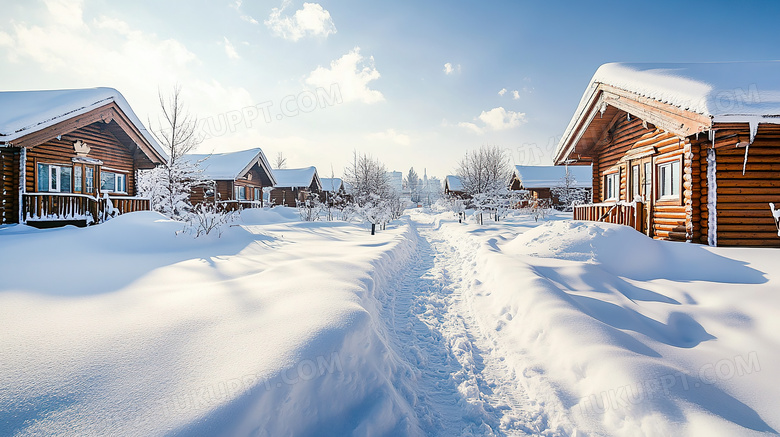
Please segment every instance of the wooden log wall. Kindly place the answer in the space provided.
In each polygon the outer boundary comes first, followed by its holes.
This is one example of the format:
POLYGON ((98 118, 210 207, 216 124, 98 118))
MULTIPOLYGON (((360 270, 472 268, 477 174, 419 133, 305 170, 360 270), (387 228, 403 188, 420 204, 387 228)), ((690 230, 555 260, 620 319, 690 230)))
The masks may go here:
MULTIPOLYGON (((736 147, 737 142, 749 142, 749 132, 747 124, 718 124, 716 128, 715 146, 717 167, 717 240, 719 246, 761 246, 780 247, 780 240, 768 205, 769 201, 780 205, 780 125, 760 124, 755 140, 749 148, 745 172, 743 176, 743 166, 745 155, 745 147, 736 147)), ((711 146, 708 140, 703 140, 700 144, 705 153, 704 159, 699 160, 703 181, 706 185, 706 148, 711 146)), ((707 225, 707 210, 706 205, 707 193, 706 186, 700 197, 703 202, 701 222, 703 226, 707 225)), ((706 244, 706 235, 700 241, 706 244)))
MULTIPOLYGON (((631 201, 628 197, 629 172, 628 163, 620 161, 630 150, 654 146, 657 152, 653 158, 663 161, 683 156, 685 144, 680 138, 635 117, 628 118, 624 112, 622 118, 612 127, 611 141, 597 152, 598 159, 594 161, 594 199, 605 200, 603 186, 605 173, 616 166, 621 168, 620 187, 620 200, 631 201)), ((653 238, 686 241, 693 235, 695 228, 690 228, 693 224, 687 213, 683 195, 679 201, 655 201, 652 213, 652 234, 653 238)), ((690 155, 689 169, 692 169, 693 155, 690 155)), ((688 182, 692 187, 692 170, 688 182)), ((693 195, 690 189, 688 194, 692 199, 693 195)), ((684 171, 684 164, 681 168, 681 175, 684 171)), ((692 149, 688 152, 693 153, 692 149)))
MULTIPOLYGON (((119 170, 127 175, 126 179, 128 195, 135 196, 135 171, 134 156, 130 149, 119 141, 108 129, 105 123, 97 122, 69 133, 61 135, 60 139, 53 139, 44 143, 28 149, 26 170, 27 174, 26 183, 27 192, 37 192, 37 163, 66 164, 72 164, 71 159, 76 156, 73 146, 74 141, 81 140, 87 143, 90 147, 89 158, 100 159, 103 163, 102 168, 119 170)), ((95 186, 99 188, 100 176, 96 171, 95 178, 95 186)))
POLYGON ((20 152, 18 148, 0 147, 0 224, 18 223, 19 199, 19 160, 20 152))

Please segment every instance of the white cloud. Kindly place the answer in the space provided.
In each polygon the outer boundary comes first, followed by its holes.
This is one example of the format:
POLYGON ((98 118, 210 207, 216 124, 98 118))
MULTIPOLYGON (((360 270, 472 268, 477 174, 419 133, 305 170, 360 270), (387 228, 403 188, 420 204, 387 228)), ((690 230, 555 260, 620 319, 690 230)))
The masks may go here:
POLYGON ((514 100, 518 100, 520 97, 519 91, 518 90, 514 90, 513 89, 512 94, 514 100))
POLYGON ((282 16, 283 11, 291 4, 290 0, 284 0, 280 8, 273 8, 269 17, 264 23, 272 32, 276 36, 293 41, 296 41, 306 36, 325 37, 336 32, 336 28, 328 11, 323 8, 320 4, 314 3, 304 3, 302 9, 297 10, 292 16, 282 16))
POLYGON ((241 8, 242 4, 242 0, 237 0, 232 4, 231 3, 230 7, 236 10, 239 14, 241 20, 248 22, 255 25, 259 24, 259 22, 251 16, 242 12, 241 8))
POLYGON ((357 47, 340 58, 330 63, 330 68, 319 66, 305 79, 306 84, 316 87, 330 89, 333 84, 338 84, 341 95, 344 102, 359 101, 369 104, 384 101, 384 97, 381 92, 369 88, 369 82, 379 78, 380 74, 374 66, 374 60, 371 56, 366 64, 358 46, 357 47))
POLYGON ((457 125, 470 131, 477 134, 481 134, 485 131, 474 123, 470 122, 461 122, 457 125))
POLYGON ((454 65, 448 62, 444 64, 444 68, 443 71, 448 75, 452 74, 455 72, 460 72, 461 68, 460 64, 453 66, 454 65))
MULTIPOLYGON (((512 111, 507 111, 502 107, 498 107, 487 111, 483 111, 479 116, 475 117, 473 122, 459 122, 457 126, 476 134, 482 134, 488 131, 499 131, 518 127, 526 122, 526 114, 512 111)), ((448 125, 445 120, 442 125, 446 126, 448 125)))
POLYGON ((102 16, 88 22, 83 21, 79 1, 54 0, 46 2, 48 13, 42 13, 35 24, 18 23, 9 28, 4 36, 0 35, 0 47, 11 62, 23 64, 25 68, 38 68, 57 77, 50 86, 91 87, 100 85, 115 87, 128 99, 139 117, 146 122, 147 114, 158 114, 157 88, 167 93, 174 84, 180 84, 187 104, 193 114, 201 115, 246 107, 254 102, 245 88, 225 86, 215 80, 206 78, 197 69, 203 63, 180 42, 174 39, 161 39, 154 33, 133 28, 125 22, 116 18, 102 16), (70 14, 63 20, 63 13, 70 14))
POLYGON ((498 93, 499 96, 503 96, 507 91, 507 89, 506 88, 502 88, 498 93))
POLYGON ((373 140, 381 140, 390 141, 402 145, 406 146, 410 145, 411 141, 410 137, 406 134, 404 134, 397 132, 393 129, 387 129, 386 131, 373 133, 366 135, 366 139, 373 140))
POLYGON ((224 37, 224 48, 227 56, 231 59, 241 59, 232 43, 229 41, 227 37, 224 37))
POLYGON ((489 128, 493 130, 503 130, 517 127, 526 122, 525 113, 520 113, 506 110, 502 107, 498 107, 487 111, 483 111, 477 118, 484 123, 489 128))

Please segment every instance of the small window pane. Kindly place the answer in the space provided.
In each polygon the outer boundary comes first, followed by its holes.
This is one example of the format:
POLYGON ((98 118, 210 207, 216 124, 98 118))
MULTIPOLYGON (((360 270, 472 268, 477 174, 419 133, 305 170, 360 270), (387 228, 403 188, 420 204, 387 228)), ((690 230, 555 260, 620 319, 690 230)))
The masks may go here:
POLYGON ((49 166, 44 164, 38 164, 38 192, 45 192, 49 191, 49 166))
POLYGON ((101 172, 101 183, 100 187, 101 191, 114 192, 116 183, 115 173, 107 172, 101 172))
POLYGON ((73 187, 73 193, 82 193, 82 166, 75 166, 73 169, 73 178, 74 182, 73 187))
POLYGON ((60 192, 69 193, 71 192, 72 172, 72 167, 60 167, 60 192))
POLYGON ((50 191, 55 192, 60 192, 59 178, 60 168, 55 166, 49 166, 49 187, 50 191))
POLYGON ((126 191, 126 176, 123 174, 116 174, 116 178, 115 191, 125 193, 126 191))
POLYGON ((93 193, 94 191, 94 169, 91 167, 86 167, 85 170, 85 192, 88 193, 93 193))

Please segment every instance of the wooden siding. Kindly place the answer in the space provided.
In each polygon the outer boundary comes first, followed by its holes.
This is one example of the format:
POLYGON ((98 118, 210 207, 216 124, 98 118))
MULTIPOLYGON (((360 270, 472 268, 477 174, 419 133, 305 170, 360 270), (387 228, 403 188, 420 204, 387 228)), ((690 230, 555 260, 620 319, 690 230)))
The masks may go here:
POLYGON ((0 147, 0 224, 17 223, 19 214, 19 157, 20 153, 18 148, 8 147, 0 147))
MULTIPOLYGON (((749 147, 747 162, 743 176, 743 166, 745 155, 745 147, 736 147, 737 142, 749 142, 749 130, 746 124, 723 124, 716 126, 715 147, 717 173, 717 242, 719 246, 763 246, 780 247, 780 238, 768 206, 769 202, 780 203, 780 125, 760 124, 755 140, 749 147)), ((703 152, 698 161, 701 176, 699 200, 702 206, 699 221, 702 231, 699 242, 707 243, 708 214, 707 203, 708 190, 706 178, 707 167, 706 150, 712 146, 708 138, 702 138, 696 142, 703 152)))
MULTIPOLYGON (((655 238, 684 241, 689 240, 693 233, 691 227, 692 221, 686 211, 686 203, 692 199, 692 194, 689 189, 687 202, 683 192, 679 200, 655 200, 657 184, 655 166, 655 161, 662 162, 678 159, 686 152, 685 143, 677 136, 658 128, 635 117, 629 118, 624 112, 617 116, 621 117, 612 127, 606 138, 607 142, 597 153, 593 161, 593 200, 605 201, 604 176, 616 169, 620 172, 619 201, 633 201, 629 197, 629 162, 624 158, 633 150, 642 150, 654 148, 653 159, 653 191, 650 196, 654 198, 652 202, 650 235, 655 238)), ((685 162, 682 163, 681 174, 685 173, 685 162)), ((693 174, 687 176, 689 186, 693 174)), ((693 154, 688 157, 692 162, 693 154)))
MULTIPOLYGON (((101 167, 107 171, 117 170, 127 175, 126 180, 128 195, 135 195, 135 166, 133 153, 112 134, 104 123, 98 122, 81 128, 36 146, 28 149, 26 170, 27 174, 26 183, 26 192, 37 192, 37 163, 64 164, 72 165, 72 158, 77 157, 72 144, 78 140, 82 140, 90 146, 89 158, 97 159, 103 162, 101 167)), ((95 185, 99 188, 100 174, 96 171, 95 178, 95 185)), ((119 192, 114 195, 121 195, 119 192)))

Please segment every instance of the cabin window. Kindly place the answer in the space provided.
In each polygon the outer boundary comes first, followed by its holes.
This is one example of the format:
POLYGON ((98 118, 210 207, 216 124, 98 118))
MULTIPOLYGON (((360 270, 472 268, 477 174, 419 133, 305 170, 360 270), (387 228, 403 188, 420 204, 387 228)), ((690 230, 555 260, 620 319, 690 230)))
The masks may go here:
POLYGON ((107 192, 126 193, 126 175, 124 174, 105 171, 102 171, 100 175, 101 182, 100 191, 107 192))
POLYGON ((244 186, 235 186, 234 189, 234 195, 235 199, 240 200, 246 200, 246 187, 244 186))
POLYGON ((73 167, 73 193, 82 193, 83 179, 82 174, 83 170, 82 166, 78 165, 73 167))
POLYGON ((87 193, 94 193, 94 167, 85 167, 84 173, 85 191, 87 193))
POLYGON ((254 188, 254 199, 255 201, 259 201, 261 198, 261 189, 259 188, 254 188))
POLYGON ((71 187, 72 167, 46 164, 38 164, 38 192, 62 192, 67 193, 71 192, 71 187))
POLYGON ((618 171, 614 173, 608 174, 605 177, 605 200, 618 200, 619 194, 620 175, 618 171))
POLYGON ((658 173, 659 195, 659 199, 674 199, 679 198, 680 190, 680 160, 664 163, 657 166, 658 173))
POLYGON ((641 188, 640 181, 640 167, 637 163, 636 165, 632 165, 631 170, 631 196, 629 200, 634 201, 637 197, 641 197, 640 186, 641 188))

